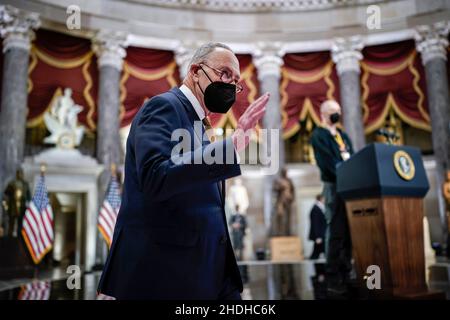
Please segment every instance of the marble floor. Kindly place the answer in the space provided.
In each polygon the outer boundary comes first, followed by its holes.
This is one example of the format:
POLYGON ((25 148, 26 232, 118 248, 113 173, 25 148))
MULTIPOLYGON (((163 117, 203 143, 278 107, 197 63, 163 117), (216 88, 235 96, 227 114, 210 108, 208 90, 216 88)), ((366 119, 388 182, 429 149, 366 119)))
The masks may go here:
MULTIPOLYGON (((313 300, 327 299, 324 273, 324 260, 318 260, 314 261, 306 260, 301 262, 289 263, 273 263, 269 261, 252 261, 240 263, 240 268, 245 284, 242 296, 243 300, 269 300, 278 299, 313 300)), ((101 272, 94 272, 84 273, 80 280, 80 289, 69 289, 67 283, 68 275, 63 268, 55 268, 51 270, 38 272, 33 279, 22 279, 0 280, 0 300, 35 299, 66 300, 96 300, 96 288, 101 272)), ((444 292, 447 299, 450 299, 450 261, 444 259, 429 266, 427 274, 427 281, 430 289, 444 292)), ((365 299, 356 291, 348 295, 348 299, 365 299)))

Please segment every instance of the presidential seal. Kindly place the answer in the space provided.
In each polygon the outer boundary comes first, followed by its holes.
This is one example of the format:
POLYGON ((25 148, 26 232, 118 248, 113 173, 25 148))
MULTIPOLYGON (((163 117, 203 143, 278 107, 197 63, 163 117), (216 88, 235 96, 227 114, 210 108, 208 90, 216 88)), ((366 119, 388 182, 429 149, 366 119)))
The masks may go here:
POLYGON ((402 150, 398 150, 400 151, 395 152, 393 162, 394 160, 394 166, 396 171, 399 176, 405 180, 410 180, 414 178, 415 174, 415 166, 413 161, 410 155, 404 151, 402 150))

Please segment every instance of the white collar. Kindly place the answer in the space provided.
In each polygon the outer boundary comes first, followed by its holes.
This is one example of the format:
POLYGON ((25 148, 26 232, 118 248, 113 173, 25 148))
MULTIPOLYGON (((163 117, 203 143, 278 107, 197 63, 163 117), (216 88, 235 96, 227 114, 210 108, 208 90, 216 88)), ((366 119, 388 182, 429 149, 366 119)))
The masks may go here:
POLYGON ((187 86, 183 84, 183 85, 180 86, 180 90, 186 97, 192 105, 194 109, 200 120, 203 120, 205 117, 205 113, 198 100, 187 86))
POLYGON ((325 212, 325 207, 324 203, 323 203, 320 201, 316 200, 315 204, 320 208, 322 212, 325 212))

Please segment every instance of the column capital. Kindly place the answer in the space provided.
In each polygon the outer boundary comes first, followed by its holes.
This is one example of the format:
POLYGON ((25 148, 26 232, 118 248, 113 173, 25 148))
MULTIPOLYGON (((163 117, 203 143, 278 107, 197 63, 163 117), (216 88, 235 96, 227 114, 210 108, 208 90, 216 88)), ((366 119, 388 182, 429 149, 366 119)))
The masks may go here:
POLYGON ((17 48, 29 51, 30 49, 30 43, 34 36, 33 29, 39 28, 41 23, 38 13, 23 11, 9 5, 0 5, 0 34, 3 39, 3 51, 4 53, 11 48, 17 48))
POLYGON ((340 75, 345 72, 350 71, 360 73, 360 69, 359 62, 363 57, 361 51, 363 49, 364 45, 361 37, 359 35, 347 38, 335 38, 333 41, 331 51, 333 60, 336 65, 338 74, 340 75))
POLYGON ((257 44, 256 49, 252 54, 253 58, 253 62, 258 72, 258 78, 261 82, 266 76, 274 76, 279 79, 281 76, 281 67, 284 63, 282 58, 283 54, 282 47, 281 43, 276 42, 274 43, 268 43, 262 42, 257 44))
POLYGON ((92 40, 92 48, 98 58, 98 65, 100 68, 104 66, 111 66, 115 68, 119 71, 121 71, 123 66, 123 60, 126 55, 127 37, 125 33, 105 30, 100 30, 92 40))
POLYGON ((429 25, 422 25, 417 27, 415 31, 415 38, 417 51, 421 53, 422 63, 424 66, 428 62, 434 59, 439 58, 447 61, 447 48, 449 43, 447 39, 448 34, 450 29, 450 21, 442 21, 429 25))
POLYGON ((189 65, 194 53, 194 50, 190 45, 186 44, 181 44, 175 48, 174 53, 175 60, 179 68, 181 79, 185 78, 187 76, 189 65))

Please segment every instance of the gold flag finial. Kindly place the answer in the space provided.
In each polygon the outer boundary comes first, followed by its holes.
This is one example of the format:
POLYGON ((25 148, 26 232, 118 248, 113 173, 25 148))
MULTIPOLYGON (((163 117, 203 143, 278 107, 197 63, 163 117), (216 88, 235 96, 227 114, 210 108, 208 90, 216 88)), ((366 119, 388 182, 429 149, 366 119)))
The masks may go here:
POLYGON ((116 176, 117 172, 117 168, 115 163, 112 163, 110 167, 111 172, 112 176, 116 176))
POLYGON ((40 168, 40 172, 42 176, 45 175, 45 171, 46 173, 47 168, 45 163, 41 163, 40 168))

